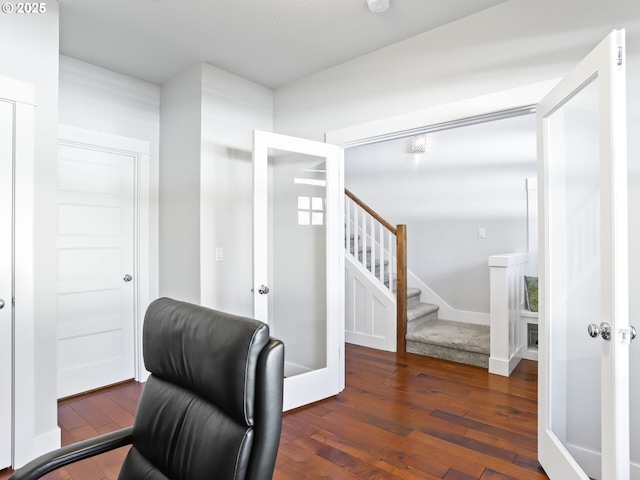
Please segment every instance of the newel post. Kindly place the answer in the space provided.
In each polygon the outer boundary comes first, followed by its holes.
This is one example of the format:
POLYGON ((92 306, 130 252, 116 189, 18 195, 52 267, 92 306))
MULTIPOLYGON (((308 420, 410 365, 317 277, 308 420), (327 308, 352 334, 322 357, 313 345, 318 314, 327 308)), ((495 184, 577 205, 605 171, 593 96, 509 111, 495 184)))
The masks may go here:
POLYGON ((397 316, 397 352, 406 352, 407 316, 407 252, 406 225, 396 225, 396 236, 397 248, 396 252, 397 258, 397 277, 396 294, 397 316))

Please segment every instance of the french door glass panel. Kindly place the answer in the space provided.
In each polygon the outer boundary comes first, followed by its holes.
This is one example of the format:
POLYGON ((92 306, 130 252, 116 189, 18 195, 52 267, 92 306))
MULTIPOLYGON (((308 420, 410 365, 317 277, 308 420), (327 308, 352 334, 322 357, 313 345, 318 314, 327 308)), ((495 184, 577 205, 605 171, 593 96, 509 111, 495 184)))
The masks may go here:
POLYGON ((327 303, 326 278, 326 179, 325 162, 323 158, 309 155, 270 150, 269 159, 269 243, 270 266, 269 285, 271 293, 268 297, 270 326, 274 335, 285 343, 285 374, 287 378, 327 367, 326 307, 327 303))
POLYGON ((341 199, 340 195, 342 155, 337 146, 269 133, 255 131, 254 136, 254 316, 269 324, 272 335, 285 343, 284 409, 288 410, 339 393, 344 380, 343 355, 343 325, 344 315, 342 242, 344 226, 340 223, 341 199))
POLYGON ((609 36, 538 104, 539 151, 542 155, 540 175, 541 221, 540 292, 541 344, 539 390, 539 461, 551 478, 574 479, 629 480, 629 361, 626 162, 626 140, 624 31, 616 31, 609 36), (605 323, 610 326, 612 336, 601 335, 605 323), (590 333, 599 334, 592 339, 590 333))
POLYGON ((549 194, 549 259, 551 266, 548 277, 551 290, 548 303, 549 309, 550 353, 551 429, 588 475, 597 479, 601 470, 601 456, 585 454, 589 452, 601 452, 601 417, 594 412, 601 412, 601 374, 600 363, 601 343, 586 335, 586 325, 601 323, 601 266, 598 108, 598 95, 597 79, 595 79, 551 116, 548 125, 550 133, 549 194))

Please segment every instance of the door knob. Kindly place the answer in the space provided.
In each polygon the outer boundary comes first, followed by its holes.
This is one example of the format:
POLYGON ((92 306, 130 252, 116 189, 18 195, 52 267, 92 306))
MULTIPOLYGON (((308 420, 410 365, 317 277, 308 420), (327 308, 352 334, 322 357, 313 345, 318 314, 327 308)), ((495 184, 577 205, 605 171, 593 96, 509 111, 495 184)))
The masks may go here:
POLYGON ((261 285, 259 289, 258 288, 258 293, 263 295, 269 293, 269 287, 265 285, 261 285))
POLYGON ((588 327, 588 333, 592 338, 596 338, 599 334, 604 340, 611 340, 611 328, 609 324, 603 321, 599 326, 595 324, 590 324, 588 327))
POLYGON ((5 303, 4 299, 0 298, 0 309, 3 309, 5 305, 5 303))
POLYGON ((132 280, 132 276, 129 274, 125 274, 123 278, 124 281, 127 282, 133 281, 132 280))

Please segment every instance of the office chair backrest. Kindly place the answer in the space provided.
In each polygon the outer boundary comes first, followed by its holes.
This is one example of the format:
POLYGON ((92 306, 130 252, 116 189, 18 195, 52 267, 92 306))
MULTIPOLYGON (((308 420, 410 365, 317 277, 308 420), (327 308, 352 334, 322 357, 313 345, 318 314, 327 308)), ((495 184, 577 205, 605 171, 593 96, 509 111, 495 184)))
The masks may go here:
POLYGON ((282 342, 270 338, 268 326, 258 321, 219 312, 202 307, 165 298, 152 302, 144 318, 143 349, 145 366, 151 373, 141 397, 133 428, 133 445, 123 464, 119 479, 217 479, 260 480, 272 478, 281 430, 284 348, 282 342))

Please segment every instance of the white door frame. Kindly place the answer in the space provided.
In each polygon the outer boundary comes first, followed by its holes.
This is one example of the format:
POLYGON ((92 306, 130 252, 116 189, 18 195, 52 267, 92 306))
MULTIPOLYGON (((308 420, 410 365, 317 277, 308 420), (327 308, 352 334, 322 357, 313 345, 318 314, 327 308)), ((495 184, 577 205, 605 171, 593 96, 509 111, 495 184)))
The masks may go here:
POLYGON ((145 310, 154 296, 152 287, 153 281, 150 268, 151 262, 149 255, 150 233, 150 145, 147 141, 99 132, 66 125, 59 125, 59 131, 58 136, 60 144, 94 149, 131 156, 135 161, 134 170, 134 267, 133 274, 136 281, 134 287, 134 379, 143 383, 147 378, 149 374, 144 367, 142 352, 142 330, 145 310))
MULTIPOLYGON (((560 80, 554 79, 482 96, 467 99, 414 112, 382 119, 333 131, 326 132, 326 141, 347 148, 389 140, 422 133, 426 130, 448 126, 459 126, 511 114, 524 113, 532 113, 535 106, 560 80)), ((387 331, 396 331, 395 314, 391 319, 386 321, 394 323, 387 326, 387 331)), ((474 317, 474 323, 478 320, 474 317)))
POLYGON ((515 111, 534 106, 558 83, 559 78, 459 101, 405 114, 381 119, 337 130, 326 132, 326 142, 338 145, 345 148, 398 138, 415 134, 426 127, 442 125, 450 125, 462 124, 463 120, 480 118, 497 113, 515 111))
POLYGON ((35 117, 34 90, 32 85, 0 77, 0 96, 15 104, 14 195, 14 289, 13 294, 15 301, 13 316, 13 412, 12 465, 22 465, 31 459, 39 441, 35 431, 34 411, 35 385, 34 346, 34 276, 33 272, 34 198, 34 121, 35 117))
POLYGON ((0 469, 8 467, 12 465, 13 440, 12 435, 13 413, 13 394, 11 386, 13 382, 13 287, 15 279, 13 272, 13 226, 14 218, 13 191, 13 156, 15 103, 0 98, 0 159, 0 298, 0 374, 0 385, 6 386, 0 390, 0 469))

